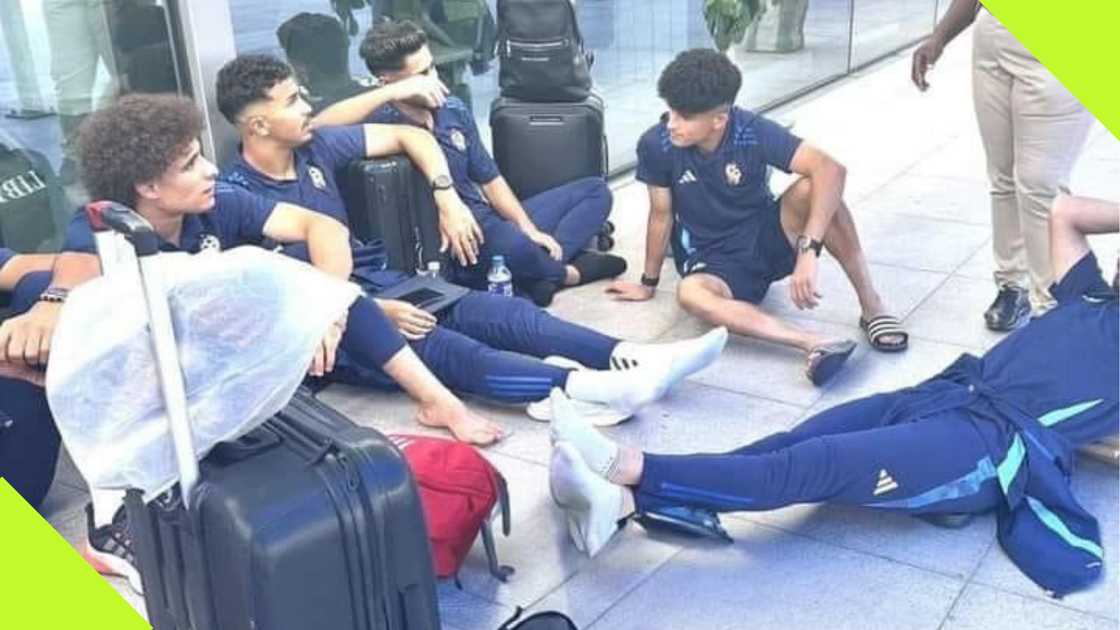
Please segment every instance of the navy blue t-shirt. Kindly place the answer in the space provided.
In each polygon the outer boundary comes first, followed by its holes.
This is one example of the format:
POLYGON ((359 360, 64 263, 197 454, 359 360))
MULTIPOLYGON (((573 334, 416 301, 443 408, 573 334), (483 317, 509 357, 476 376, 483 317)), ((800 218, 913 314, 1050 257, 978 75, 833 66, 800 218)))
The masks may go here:
MULTIPOLYGON (((161 251, 196 253, 204 249, 226 250, 241 245, 260 245, 266 238, 262 230, 277 203, 273 200, 218 182, 214 207, 205 213, 184 215, 179 246, 163 241, 160 246, 161 251)), ((67 228, 63 250, 90 253, 96 253, 96 247, 91 227, 84 209, 78 209, 67 228)))
POLYGON ((223 170, 221 176, 222 180, 276 200, 294 204, 329 215, 344 224, 348 224, 346 207, 336 180, 336 171, 353 161, 367 157, 364 127, 360 125, 319 128, 314 132, 311 140, 294 150, 296 178, 289 180, 277 180, 257 170, 244 159, 239 150, 236 156, 223 170))
POLYGON ((774 212, 776 202, 768 183, 771 166, 787 172, 801 139, 773 121, 738 107, 733 107, 725 136, 717 149, 710 154, 704 154, 697 147, 679 148, 671 143, 667 126, 668 115, 644 133, 637 146, 637 179, 652 186, 671 189, 675 236, 686 252, 707 251, 720 248, 721 243, 754 242, 765 213, 774 212))
MULTIPOLYGON (((319 128, 308 143, 295 149, 296 179, 277 180, 261 172, 248 163, 240 153, 224 168, 220 177, 222 181, 277 201, 290 203, 331 216, 345 225, 349 225, 346 205, 336 180, 336 172, 347 164, 367 156, 364 127, 360 125, 319 128)), ((379 240, 363 244, 352 238, 351 245, 355 275, 383 270, 387 263, 384 246, 379 240)), ((309 260, 306 247, 290 246, 284 248, 283 253, 305 261, 309 260)))
POLYGON ((1120 378, 1120 313, 1116 295, 1103 279, 1095 256, 1090 252, 1050 289, 1058 306, 1025 327, 1010 334, 982 357, 983 379, 985 383, 1023 406, 1023 410, 1077 443, 1115 433, 1120 427, 1120 406, 1118 402, 1118 384, 1120 378))
MULTIPOLYGON (((500 175, 497 165, 484 146, 472 113, 462 101, 455 97, 449 97, 446 104, 433 112, 434 124, 433 134, 443 150, 458 195, 476 214, 481 211, 487 211, 491 208, 478 187, 488 183, 500 175)), ((366 122, 385 124, 404 124, 425 128, 391 104, 379 107, 366 122)))
POLYGON ((0 269, 16 254, 13 250, 6 248, 0 247, 0 269))

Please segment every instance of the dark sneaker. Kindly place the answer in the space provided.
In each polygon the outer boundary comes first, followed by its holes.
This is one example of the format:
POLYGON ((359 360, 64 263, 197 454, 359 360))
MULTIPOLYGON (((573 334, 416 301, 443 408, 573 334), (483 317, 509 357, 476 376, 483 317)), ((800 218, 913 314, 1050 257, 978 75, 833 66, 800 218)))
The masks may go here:
POLYGON ((124 507, 118 509, 111 524, 94 528, 92 503, 86 505, 88 536, 87 540, 81 551, 83 558, 100 574, 124 577, 135 591, 142 594, 142 586, 133 551, 133 544, 124 507))
POLYGON ((1027 322, 1030 315, 1030 306, 1027 291, 1018 287, 1004 286, 1000 290, 997 296, 984 315, 986 326, 991 330, 999 332, 1011 331, 1027 322))

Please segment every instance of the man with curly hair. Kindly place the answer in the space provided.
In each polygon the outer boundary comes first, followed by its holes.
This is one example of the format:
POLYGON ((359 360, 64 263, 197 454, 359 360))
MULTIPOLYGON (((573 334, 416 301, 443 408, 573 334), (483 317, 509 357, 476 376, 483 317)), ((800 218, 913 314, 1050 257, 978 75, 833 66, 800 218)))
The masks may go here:
MULTIPOLYGON (((625 420, 643 405, 663 395, 674 383, 714 361, 723 347, 727 331, 720 329, 693 340, 664 344, 629 343, 554 317, 526 300, 472 291, 436 315, 403 300, 379 298, 379 293, 408 279, 408 270, 388 269, 381 242, 353 243, 354 278, 379 305, 441 381, 453 389, 504 403, 531 403, 545 399, 552 387, 560 387, 574 398, 600 411, 602 422, 625 420), (542 360, 551 356, 586 366, 586 370, 542 360)), ((277 58, 246 54, 228 62, 218 73, 217 99, 225 117, 239 128, 242 142, 239 153, 223 171, 222 181, 279 201, 299 203, 345 223, 348 214, 334 175, 338 169, 369 154, 368 148, 379 136, 397 133, 431 135, 413 126, 370 124, 310 129, 310 107, 301 97, 292 69, 277 58)), ((383 373, 353 365, 344 353, 330 379, 373 388, 392 386, 383 373)), ((448 205, 459 200, 449 181, 434 193, 448 205)), ((548 407, 538 405, 529 407, 530 416, 544 420, 548 407)), ((460 437, 486 443, 488 436, 480 432, 460 437)), ((301 257, 299 248, 286 248, 287 252, 301 257)))
MULTIPOLYGON (((330 275, 348 279, 353 266, 347 228, 333 218, 290 203, 280 202, 217 181, 217 169, 200 152, 201 114, 189 99, 172 95, 131 95, 89 117, 80 132, 80 154, 84 183, 92 198, 116 201, 134 208, 152 224, 161 239, 161 250, 194 253, 210 248, 225 249, 243 245, 258 245, 266 241, 304 244, 311 264, 330 275)), ((343 351, 362 369, 382 371, 418 402, 417 420, 426 425, 450 428, 459 438, 486 442, 500 436, 500 428, 471 411, 430 373, 374 302, 359 298, 341 321, 324 335, 308 373, 319 377, 333 370, 337 350, 343 351)), ((119 509, 119 495, 95 489, 89 510, 89 543, 84 549, 85 558, 100 572, 124 575, 138 591, 139 586, 123 511, 119 509)), ((79 210, 67 230, 64 250, 89 253, 96 251, 92 230, 85 213, 79 210)), ((398 152, 410 141, 390 136, 378 138, 375 151, 398 152)), ((438 158, 430 165, 434 175, 441 173, 438 158)), ((260 313, 247 313, 246 317, 262 317, 260 313)), ((429 154, 439 157, 438 149, 429 154)))
POLYGON ((859 322, 873 348, 886 352, 905 351, 909 340, 898 319, 890 315, 873 285, 852 216, 842 199, 846 170, 835 159, 770 120, 734 105, 742 80, 738 67, 715 50, 697 49, 682 52, 664 69, 658 82, 658 92, 670 110, 639 139, 637 178, 648 186, 650 202, 644 273, 640 283, 617 281, 606 290, 617 299, 641 301, 654 298, 667 245, 671 241, 675 264, 682 278, 676 294, 685 310, 715 325, 726 326, 733 332, 796 347, 806 352, 806 374, 816 386, 825 382, 840 369, 856 346, 852 340, 831 339, 805 330, 765 312, 758 306, 771 283, 790 275, 790 297, 798 309, 814 309, 822 298, 817 289, 818 259, 823 247, 836 257, 858 295, 861 311, 859 322), (776 200, 769 188, 768 176, 772 167, 803 176, 776 200))

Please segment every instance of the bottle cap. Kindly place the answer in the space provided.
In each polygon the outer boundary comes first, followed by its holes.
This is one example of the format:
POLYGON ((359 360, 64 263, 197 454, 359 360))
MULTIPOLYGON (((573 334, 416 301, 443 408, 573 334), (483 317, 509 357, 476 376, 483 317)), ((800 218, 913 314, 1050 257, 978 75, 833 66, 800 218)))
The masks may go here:
POLYGON ((504 265, 504 255, 494 255, 492 258, 492 265, 496 266, 499 265, 504 265))
POLYGON ((429 261, 427 264, 427 269, 429 272, 438 273, 440 270, 440 265, 439 261, 429 261))

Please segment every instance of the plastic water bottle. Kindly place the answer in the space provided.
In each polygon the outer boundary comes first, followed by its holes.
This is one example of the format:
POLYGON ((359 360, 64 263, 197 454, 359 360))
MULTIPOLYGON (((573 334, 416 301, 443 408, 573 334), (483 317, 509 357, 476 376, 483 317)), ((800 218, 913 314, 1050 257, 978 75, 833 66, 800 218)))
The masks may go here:
POLYGON ((492 259, 492 263, 489 271, 487 275, 489 293, 511 297, 513 296, 512 275, 510 271, 505 265, 504 256, 500 255, 495 255, 492 259))

